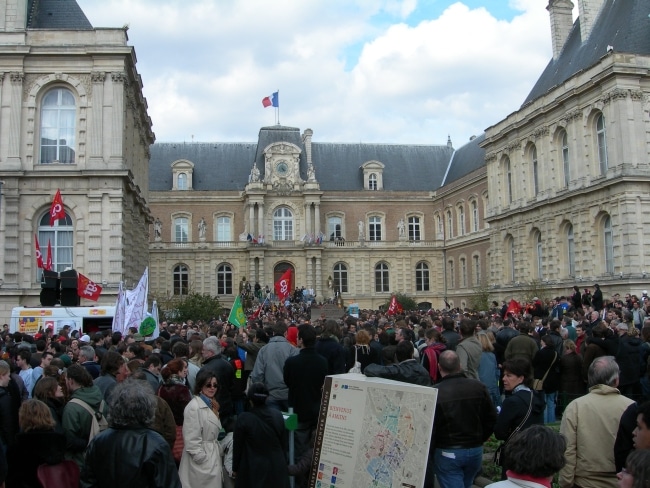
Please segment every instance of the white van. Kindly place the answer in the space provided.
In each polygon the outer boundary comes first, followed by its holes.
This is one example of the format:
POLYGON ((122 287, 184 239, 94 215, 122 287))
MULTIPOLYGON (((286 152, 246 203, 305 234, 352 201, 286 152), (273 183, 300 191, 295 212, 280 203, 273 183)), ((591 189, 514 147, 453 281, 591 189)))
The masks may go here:
POLYGON ((115 306, 69 307, 59 306, 55 307, 13 307, 10 322, 10 333, 19 332, 33 335, 50 327, 56 335, 62 330, 65 325, 70 325, 71 331, 77 330, 82 334, 91 334, 95 332, 112 329, 112 323, 115 312, 115 306))

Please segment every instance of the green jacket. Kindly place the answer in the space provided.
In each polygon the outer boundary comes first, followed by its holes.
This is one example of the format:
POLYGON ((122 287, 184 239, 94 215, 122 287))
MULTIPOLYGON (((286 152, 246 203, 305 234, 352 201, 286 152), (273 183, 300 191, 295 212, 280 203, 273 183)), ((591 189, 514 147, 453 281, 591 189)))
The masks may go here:
MULTIPOLYGON (((62 421, 62 426, 65 432, 67 441, 66 454, 66 459, 74 460, 82 468, 84 461, 84 455, 89 439, 92 422, 92 417, 82 406, 77 404, 68 402, 63 410, 62 421)), ((86 402, 95 412, 99 411, 100 406, 103 399, 102 393, 97 386, 93 385, 92 386, 81 388, 72 393, 71 399, 75 398, 86 402)))

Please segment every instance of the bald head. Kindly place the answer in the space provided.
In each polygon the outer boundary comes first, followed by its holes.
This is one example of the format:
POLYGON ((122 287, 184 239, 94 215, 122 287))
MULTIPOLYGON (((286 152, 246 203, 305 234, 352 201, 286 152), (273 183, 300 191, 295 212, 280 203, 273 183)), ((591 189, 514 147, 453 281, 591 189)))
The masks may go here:
POLYGON ((461 369, 460 361, 458 355, 453 351, 445 351, 441 353, 439 359, 438 364, 442 377, 450 374, 460 373, 461 369))

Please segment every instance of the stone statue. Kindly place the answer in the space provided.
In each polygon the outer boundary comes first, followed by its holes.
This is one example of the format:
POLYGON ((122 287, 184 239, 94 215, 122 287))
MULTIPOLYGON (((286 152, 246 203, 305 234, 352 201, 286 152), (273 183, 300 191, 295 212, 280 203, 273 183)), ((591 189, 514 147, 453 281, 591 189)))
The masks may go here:
POLYGON ((363 240, 364 238, 364 223, 363 221, 359 221, 358 224, 358 234, 359 234, 358 238, 359 240, 363 240))
POLYGON ((316 181, 315 170, 313 166, 313 165, 310 164, 308 167, 307 173, 308 179, 309 182, 313 182, 316 181))
POLYGON ((259 182, 260 178, 260 172, 258 168, 256 163, 254 163, 253 167, 249 176, 249 183, 259 182))
POLYGON ((198 227, 199 237, 201 240, 205 240, 206 234, 206 222, 204 218, 202 217, 198 224, 198 227))
POLYGON ((156 219, 154 223, 154 237, 156 241, 160 241, 162 237, 162 223, 159 218, 156 218, 156 219))
POLYGON ((403 218, 401 218, 398 223, 397 225, 399 236, 400 237, 404 237, 405 233, 405 223, 403 218))

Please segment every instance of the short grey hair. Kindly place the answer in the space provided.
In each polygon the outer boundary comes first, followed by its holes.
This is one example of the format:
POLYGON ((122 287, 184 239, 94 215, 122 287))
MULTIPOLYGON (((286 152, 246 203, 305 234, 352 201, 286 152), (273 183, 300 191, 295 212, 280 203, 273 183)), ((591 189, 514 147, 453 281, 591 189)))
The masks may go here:
POLYGON ((214 353, 214 355, 219 355, 222 351, 222 346, 220 341, 216 336, 211 336, 206 338, 203 342, 203 349, 206 349, 214 353))
POLYGON ((619 367, 613 356, 602 356, 593 360, 588 370, 588 388, 601 384, 613 387, 616 387, 619 377, 619 367))
POLYGON ((151 389, 143 388, 141 380, 135 380, 127 379, 115 387, 109 398, 109 413, 108 420, 112 427, 130 427, 143 426, 148 427, 152 424, 154 420, 157 401, 151 389))
POLYGON ((87 345, 80 348, 79 349, 80 353, 79 354, 84 356, 88 361, 93 361, 95 357, 95 351, 93 347, 89 345, 87 345))

